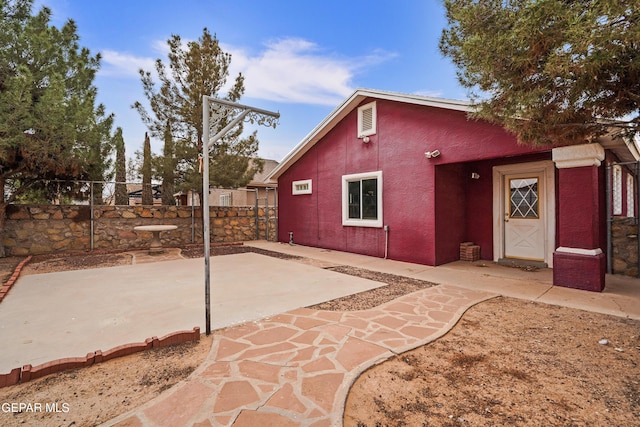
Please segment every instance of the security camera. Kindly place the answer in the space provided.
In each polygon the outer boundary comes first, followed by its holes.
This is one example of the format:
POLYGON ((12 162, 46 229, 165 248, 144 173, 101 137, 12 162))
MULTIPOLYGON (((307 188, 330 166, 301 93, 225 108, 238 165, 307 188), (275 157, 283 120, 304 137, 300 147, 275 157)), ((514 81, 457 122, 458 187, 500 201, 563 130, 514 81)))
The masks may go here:
POLYGON ((428 158, 435 158, 439 156, 440 154, 439 150, 435 150, 431 151, 425 152, 425 157, 428 158))

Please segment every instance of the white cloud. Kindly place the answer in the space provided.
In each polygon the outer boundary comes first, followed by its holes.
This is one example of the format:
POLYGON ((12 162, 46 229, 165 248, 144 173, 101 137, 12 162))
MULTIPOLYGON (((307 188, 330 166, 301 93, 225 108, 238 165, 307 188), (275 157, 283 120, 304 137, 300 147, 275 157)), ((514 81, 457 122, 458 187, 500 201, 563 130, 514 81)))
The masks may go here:
POLYGON ((139 74, 138 70, 142 69, 146 71, 151 71, 155 70, 155 59, 152 58, 140 57, 130 54, 117 52, 112 50, 105 50, 101 52, 102 57, 100 74, 104 76, 123 77, 133 77, 138 78, 139 74))
POLYGON ((246 96, 274 101, 334 106, 353 91, 353 78, 364 66, 383 61, 390 56, 376 52, 369 56, 358 58, 341 58, 325 53, 315 44, 307 40, 295 38, 280 40, 266 45, 266 49, 254 57, 247 57, 243 51, 232 52, 232 66, 236 60, 242 65, 240 69, 245 76, 246 96))
MULTIPOLYGON (((393 53, 378 51, 359 57, 349 58, 327 53, 314 43, 300 38, 287 38, 266 44, 265 49, 253 55, 241 48, 222 44, 223 51, 231 53, 232 59, 226 90, 233 84, 236 75, 241 72, 245 78, 245 96, 252 98, 280 102, 335 106, 353 91, 353 79, 360 72, 394 57, 393 53)), ((102 52, 103 66, 100 72, 103 76, 132 77, 138 78, 140 68, 150 72, 155 69, 154 59, 108 50, 102 52)), ((155 42, 152 47, 155 52, 165 51, 163 61, 166 61, 166 42, 155 42)))

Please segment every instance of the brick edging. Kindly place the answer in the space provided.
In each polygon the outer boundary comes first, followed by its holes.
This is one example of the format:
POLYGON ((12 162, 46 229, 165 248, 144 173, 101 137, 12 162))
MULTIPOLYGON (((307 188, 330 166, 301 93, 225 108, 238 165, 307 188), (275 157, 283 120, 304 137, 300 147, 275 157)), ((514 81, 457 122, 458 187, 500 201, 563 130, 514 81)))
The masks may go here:
POLYGON ((17 280, 23 268, 27 263, 31 261, 32 257, 30 254, 29 256, 21 261, 15 269, 12 275, 6 283, 0 289, 0 303, 4 299, 17 280))
POLYGON ((21 368, 12 369, 10 373, 6 374, 0 374, 0 388, 11 386, 19 383, 23 383, 55 373, 71 369, 77 369, 90 366, 94 364, 125 356, 154 348, 160 348, 192 341, 197 342, 200 338, 200 327, 194 327, 192 331, 180 331, 171 333, 159 338, 155 336, 148 338, 143 342, 126 344, 118 346, 104 352, 100 350, 89 353, 84 357, 64 358, 55 360, 38 365, 34 367, 30 364, 25 365, 21 368))

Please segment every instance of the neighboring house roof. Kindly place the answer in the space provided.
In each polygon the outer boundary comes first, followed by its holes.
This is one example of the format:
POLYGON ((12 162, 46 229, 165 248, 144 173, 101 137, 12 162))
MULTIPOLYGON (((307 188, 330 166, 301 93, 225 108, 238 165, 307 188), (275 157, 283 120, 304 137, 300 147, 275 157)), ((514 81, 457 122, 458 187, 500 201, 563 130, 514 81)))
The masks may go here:
POLYGON ((350 96, 330 114, 303 139, 292 151, 287 154, 277 167, 275 167, 265 178, 265 182, 274 181, 294 163, 299 159, 355 108, 357 108, 366 98, 373 98, 401 102, 411 104, 435 107, 459 111, 470 112, 474 110, 470 102, 437 98, 395 92, 367 89, 358 89, 350 96))
MULTIPOLYGON (((142 184, 127 184, 127 191, 128 197, 135 198, 142 198, 142 184)), ((161 184, 152 184, 152 194, 154 199, 161 198, 161 184)))
POLYGON ((271 186, 275 185, 269 183, 265 180, 268 175, 277 167, 279 163, 275 160, 267 159, 263 159, 263 168, 262 172, 257 172, 252 179, 247 185, 247 187, 260 187, 271 186))

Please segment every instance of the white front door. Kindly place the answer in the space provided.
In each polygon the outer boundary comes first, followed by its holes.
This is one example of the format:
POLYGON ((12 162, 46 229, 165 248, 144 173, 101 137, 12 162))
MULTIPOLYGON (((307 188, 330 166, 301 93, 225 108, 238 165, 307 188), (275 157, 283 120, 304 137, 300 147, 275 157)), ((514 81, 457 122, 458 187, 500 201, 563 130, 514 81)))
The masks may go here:
POLYGON ((514 258, 539 261, 545 261, 545 240, 546 234, 544 216, 544 197, 540 197, 544 194, 544 176, 539 171, 538 173, 510 174, 504 175, 504 201, 504 254, 505 258, 514 258))
POLYGON ((555 167, 552 161, 538 161, 533 162, 502 165, 493 167, 493 240, 494 262, 505 258, 541 261, 552 267, 555 244, 555 167))

